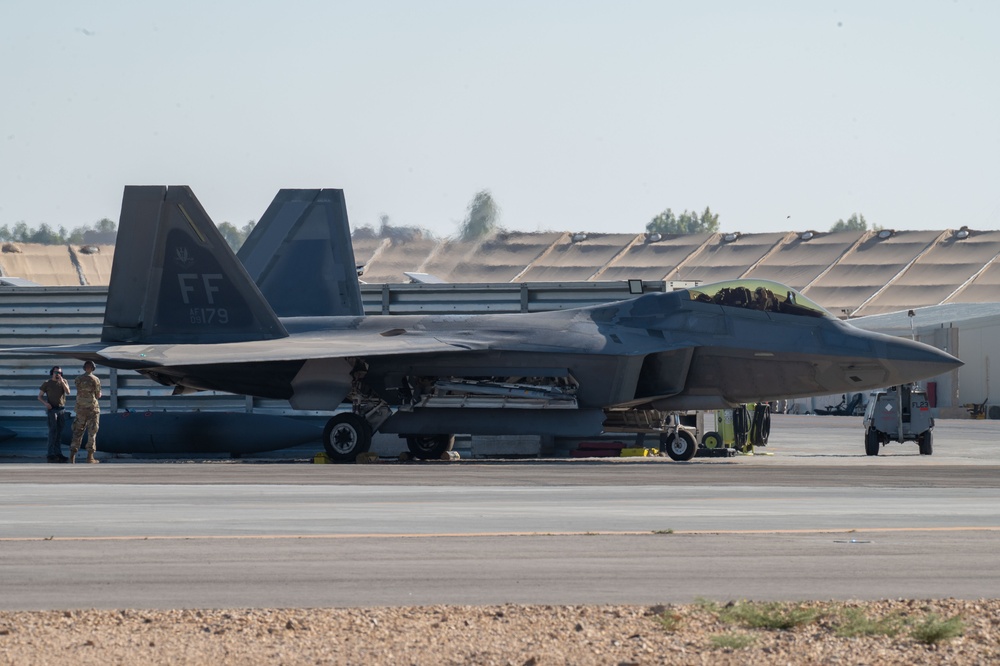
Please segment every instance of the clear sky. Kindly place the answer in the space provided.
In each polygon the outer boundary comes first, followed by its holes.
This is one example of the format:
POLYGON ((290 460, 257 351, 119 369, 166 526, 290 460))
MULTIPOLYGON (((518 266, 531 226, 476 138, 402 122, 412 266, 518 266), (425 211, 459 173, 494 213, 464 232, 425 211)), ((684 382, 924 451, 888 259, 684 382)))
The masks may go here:
POLYGON ((394 224, 423 226, 440 235, 454 234, 475 192, 489 188, 502 210, 506 229, 639 232, 658 211, 712 208, 725 231, 823 230, 858 211, 871 223, 895 229, 1000 228, 1000 2, 993 0, 806 1, 534 0, 388 0, 338 1, 173 0, 169 2, 0 0, 0 223, 73 227, 119 216, 122 188, 129 184, 189 184, 215 222, 257 220, 280 187, 344 188, 352 225, 376 224, 384 212, 394 224))

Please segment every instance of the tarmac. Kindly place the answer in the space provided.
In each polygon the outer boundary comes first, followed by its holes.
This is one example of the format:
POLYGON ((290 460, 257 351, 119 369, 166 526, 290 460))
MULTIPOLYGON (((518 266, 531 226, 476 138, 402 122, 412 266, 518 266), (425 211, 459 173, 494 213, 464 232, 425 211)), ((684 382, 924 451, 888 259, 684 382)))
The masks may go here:
POLYGON ((314 465, 310 448, 280 452, 272 458, 156 460, 110 459, 101 465, 45 465, 43 444, 36 455, 10 455, 6 444, 0 448, 0 574, 0 609, 115 608, 333 607, 513 603, 684 603, 699 599, 763 599, 1000 598, 1000 425, 1000 421, 938 421, 933 456, 920 456, 915 443, 889 444, 878 457, 865 456, 860 418, 775 415, 769 444, 752 455, 676 462, 663 458, 432 461, 404 463, 388 456, 371 465, 314 465))

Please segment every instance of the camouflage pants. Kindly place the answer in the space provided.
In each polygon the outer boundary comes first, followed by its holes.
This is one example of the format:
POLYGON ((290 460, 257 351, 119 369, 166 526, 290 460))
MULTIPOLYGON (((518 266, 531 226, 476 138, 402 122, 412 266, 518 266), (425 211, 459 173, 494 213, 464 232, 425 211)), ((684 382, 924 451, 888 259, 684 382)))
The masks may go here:
POLYGON ((86 450, 91 453, 96 451, 96 438, 99 427, 100 412, 96 410, 84 410, 78 409, 73 424, 72 433, 71 452, 78 451, 81 447, 85 432, 89 435, 86 450))

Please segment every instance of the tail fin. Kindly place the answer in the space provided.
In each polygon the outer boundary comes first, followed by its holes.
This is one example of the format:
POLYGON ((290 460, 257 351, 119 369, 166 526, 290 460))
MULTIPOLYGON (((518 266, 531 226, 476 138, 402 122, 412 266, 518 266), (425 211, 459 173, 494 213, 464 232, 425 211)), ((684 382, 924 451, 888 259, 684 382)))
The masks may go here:
POLYGON ((364 315, 343 190, 334 189, 281 189, 239 251, 237 255, 278 316, 305 316, 364 315))
POLYGON ((124 193, 102 336, 102 342, 155 343, 193 343, 256 340, 286 337, 287 332, 189 188, 185 186, 126 186, 124 193))

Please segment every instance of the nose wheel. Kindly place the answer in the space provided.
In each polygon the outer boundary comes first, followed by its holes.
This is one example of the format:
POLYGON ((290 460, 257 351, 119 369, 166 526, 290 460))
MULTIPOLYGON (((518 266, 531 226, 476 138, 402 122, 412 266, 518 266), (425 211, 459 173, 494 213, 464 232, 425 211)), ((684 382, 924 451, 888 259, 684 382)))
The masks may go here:
POLYGON ((694 457, 697 450, 697 443, 693 436, 687 431, 679 428, 673 432, 661 434, 661 450, 664 450, 671 459, 675 461, 689 461, 694 457))

